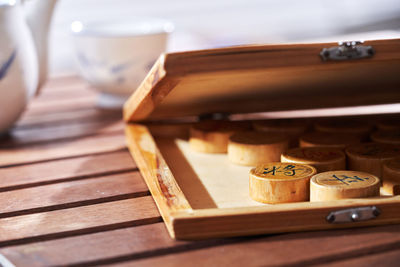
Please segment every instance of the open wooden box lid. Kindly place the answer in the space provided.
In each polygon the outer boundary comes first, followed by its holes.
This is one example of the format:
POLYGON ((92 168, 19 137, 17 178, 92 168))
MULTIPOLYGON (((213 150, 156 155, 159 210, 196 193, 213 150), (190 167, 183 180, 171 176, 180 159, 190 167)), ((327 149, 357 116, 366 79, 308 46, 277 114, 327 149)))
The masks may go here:
POLYGON ((248 46, 165 54, 160 57, 142 83, 124 106, 124 117, 125 121, 161 120, 215 113, 248 113, 269 111, 351 106, 400 102, 400 39, 370 41, 352 46, 340 45, 334 43, 248 46))
MULTIPOLYGON (((325 44, 277 45, 239 47, 168 54, 161 56, 141 85, 126 103, 124 109, 124 117, 127 122, 158 120, 167 121, 185 118, 214 113, 238 114, 282 110, 312 109, 323 107, 337 107, 400 102, 400 44, 400 40, 371 41, 364 44, 348 44, 339 46, 333 43, 325 44)), ((352 227, 400 222, 400 196, 353 199, 322 202, 301 202, 272 205, 257 203, 250 199, 247 191, 249 166, 232 166, 224 155, 210 155, 206 157, 191 152, 186 140, 172 137, 161 137, 144 124, 126 123, 126 138, 129 150, 135 160, 164 220, 171 237, 179 239, 218 237, 346 227, 352 227), (348 220, 354 212, 363 214, 363 220, 354 222, 348 220), (329 221, 337 215, 339 220, 329 221)), ((174 127, 188 126, 184 124, 174 124, 174 127)))

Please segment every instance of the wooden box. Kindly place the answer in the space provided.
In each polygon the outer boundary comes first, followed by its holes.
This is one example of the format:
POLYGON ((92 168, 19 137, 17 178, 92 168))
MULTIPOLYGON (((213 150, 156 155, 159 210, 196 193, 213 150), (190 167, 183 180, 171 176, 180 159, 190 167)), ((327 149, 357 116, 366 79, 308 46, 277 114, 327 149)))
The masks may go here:
POLYGON ((129 148, 152 194, 171 236, 178 239, 191 239, 337 228, 396 223, 400 223, 400 196, 342 200, 326 202, 306 202, 270 205, 257 203, 248 197, 248 167, 234 166, 228 162, 225 155, 210 155, 191 152, 185 139, 180 138, 182 130, 187 130, 188 125, 202 116, 214 116, 211 114, 224 114, 234 119, 255 118, 268 112, 293 110, 287 114, 296 115, 295 110, 311 110, 321 108, 400 103, 400 40, 377 40, 362 44, 350 43, 339 45, 335 43, 249 46, 177 53, 162 55, 155 64, 141 85, 124 106, 124 118, 126 122, 126 137, 129 148), (380 210, 376 218, 353 222, 331 223, 329 216, 352 212, 374 212, 380 210))

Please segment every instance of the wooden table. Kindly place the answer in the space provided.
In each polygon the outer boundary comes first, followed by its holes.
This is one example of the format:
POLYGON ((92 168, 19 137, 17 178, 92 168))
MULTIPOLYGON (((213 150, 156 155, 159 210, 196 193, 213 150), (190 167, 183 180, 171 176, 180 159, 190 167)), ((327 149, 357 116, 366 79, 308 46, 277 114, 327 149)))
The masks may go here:
POLYGON ((39 97, 31 103, 28 110, 9 135, 0 141, 0 253, 5 257, 0 257, 0 263, 7 267, 7 261, 16 266, 47 266, 51 265, 92 266, 104 264, 135 266, 210 266, 306 266, 319 264, 345 266, 399 266, 400 256, 400 225, 395 225, 343 230, 307 232, 250 237, 193 241, 174 241, 169 237, 161 218, 136 166, 126 148, 120 112, 101 111, 95 107, 96 93, 88 89, 82 81, 74 76, 50 80, 39 97))

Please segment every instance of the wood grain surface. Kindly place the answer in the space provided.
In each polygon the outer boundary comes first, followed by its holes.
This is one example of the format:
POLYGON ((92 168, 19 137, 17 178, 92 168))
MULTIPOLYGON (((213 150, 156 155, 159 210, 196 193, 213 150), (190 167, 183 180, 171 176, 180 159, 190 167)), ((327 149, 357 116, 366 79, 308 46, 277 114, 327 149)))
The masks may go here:
POLYGON ((241 46, 164 54, 160 57, 144 80, 127 102, 124 108, 124 120, 129 121, 139 121, 145 119, 160 119, 195 116, 214 113, 238 114, 243 113, 354 106, 375 104, 396 103, 400 102, 400 96, 396 90, 400 83, 397 70, 400 65, 400 54, 397 49, 400 39, 369 41, 364 45, 371 45, 376 52, 373 57, 361 60, 349 60, 338 62, 331 61, 323 62, 319 56, 322 49, 337 46, 337 43, 326 43, 241 46))
POLYGON ((340 230, 321 231, 197 241, 176 241, 170 238, 164 224, 137 168, 126 148, 120 112, 101 111, 95 107, 95 95, 78 77, 64 77, 50 80, 40 96, 34 100, 22 118, 9 135, 0 140, 0 253, 16 266, 95 266, 111 264, 121 266, 308 266, 324 264, 330 266, 397 266, 400 253, 400 226, 396 225, 340 230))

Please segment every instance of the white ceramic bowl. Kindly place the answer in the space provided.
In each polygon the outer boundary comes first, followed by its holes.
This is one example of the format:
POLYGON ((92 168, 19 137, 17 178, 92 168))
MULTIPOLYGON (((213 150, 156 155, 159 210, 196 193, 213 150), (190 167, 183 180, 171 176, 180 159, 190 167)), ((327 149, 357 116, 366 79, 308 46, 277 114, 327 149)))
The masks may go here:
POLYGON ((122 107, 124 102, 141 83, 155 61, 166 49, 168 35, 173 31, 173 24, 166 20, 154 18, 133 18, 128 21, 95 22, 85 23, 76 21, 71 24, 76 57, 80 74, 91 85, 97 90, 101 92, 98 104, 103 107, 114 108, 122 107))

